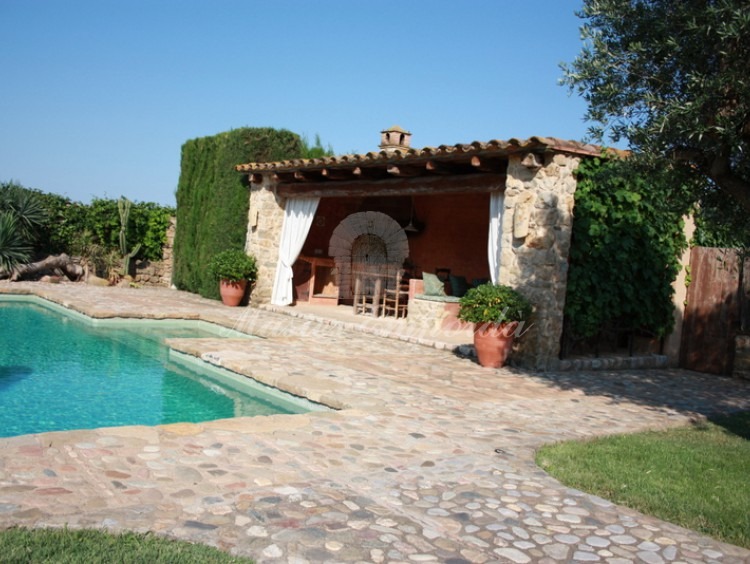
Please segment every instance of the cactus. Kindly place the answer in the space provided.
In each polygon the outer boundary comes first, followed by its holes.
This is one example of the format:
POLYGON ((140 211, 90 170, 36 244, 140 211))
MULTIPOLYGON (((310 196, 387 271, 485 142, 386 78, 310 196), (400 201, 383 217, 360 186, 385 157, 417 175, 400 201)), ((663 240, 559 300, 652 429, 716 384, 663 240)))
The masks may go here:
POLYGON ((122 275, 127 276, 130 272, 130 263, 132 258, 137 254, 141 247, 140 242, 128 253, 126 235, 132 201, 122 196, 118 201, 118 209, 120 217, 120 225, 119 240, 120 252, 122 256, 122 275))

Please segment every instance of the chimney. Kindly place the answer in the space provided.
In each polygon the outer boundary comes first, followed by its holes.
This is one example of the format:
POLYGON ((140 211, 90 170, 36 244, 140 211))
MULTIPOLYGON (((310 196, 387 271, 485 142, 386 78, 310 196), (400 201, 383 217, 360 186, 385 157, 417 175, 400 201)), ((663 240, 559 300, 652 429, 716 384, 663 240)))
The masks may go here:
POLYGON ((385 130, 381 131, 381 142, 379 146, 381 150, 391 153, 397 150, 406 151, 410 148, 411 133, 398 126, 397 124, 385 130))

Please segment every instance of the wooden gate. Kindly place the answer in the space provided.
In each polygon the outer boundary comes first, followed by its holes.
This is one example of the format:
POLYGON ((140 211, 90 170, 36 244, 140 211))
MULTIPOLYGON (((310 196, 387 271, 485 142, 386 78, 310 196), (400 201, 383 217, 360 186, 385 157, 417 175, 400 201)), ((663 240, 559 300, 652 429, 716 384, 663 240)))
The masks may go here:
POLYGON ((695 247, 691 249, 690 268, 690 283, 688 288, 680 356, 680 366, 695 371, 727 375, 732 373, 734 350, 734 340, 740 326, 741 316, 741 301, 742 269, 737 251, 732 249, 695 247))

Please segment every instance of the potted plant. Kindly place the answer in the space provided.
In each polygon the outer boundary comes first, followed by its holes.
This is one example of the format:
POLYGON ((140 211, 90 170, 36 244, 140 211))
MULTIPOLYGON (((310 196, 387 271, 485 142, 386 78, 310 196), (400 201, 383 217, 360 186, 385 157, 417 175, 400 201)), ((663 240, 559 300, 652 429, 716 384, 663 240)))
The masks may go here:
POLYGON ((220 295, 224 304, 230 306, 237 306, 243 299, 248 282, 254 282, 257 272, 257 268, 255 258, 248 255, 242 250, 226 250, 214 256, 209 265, 210 272, 220 283, 220 295))
POLYGON ((482 366, 497 368, 504 365, 510 353, 516 331, 520 323, 527 320, 531 315, 532 307, 529 301, 521 294, 509 286, 487 283, 469 290, 460 300, 458 318, 463 321, 474 323, 474 344, 479 362, 482 366))

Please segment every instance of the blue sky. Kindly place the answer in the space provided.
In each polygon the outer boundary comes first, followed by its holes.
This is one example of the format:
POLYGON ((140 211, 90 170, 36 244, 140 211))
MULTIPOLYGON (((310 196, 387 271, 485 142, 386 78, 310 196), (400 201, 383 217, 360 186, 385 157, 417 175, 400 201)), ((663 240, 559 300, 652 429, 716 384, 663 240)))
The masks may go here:
POLYGON ((12 181, 88 203, 92 197, 120 197, 173 205, 179 172, 181 146, 187 140, 245 126, 268 126, 288 129, 314 139, 316 134, 338 154, 376 150, 381 130, 397 123, 412 132, 412 146, 419 147, 540 135, 579 140, 586 135, 585 103, 559 84, 561 62, 570 62, 581 49, 577 0, 538 0, 529 3, 504 0, 242 0, 0 0, 0 24, 3 31, 0 67, 0 181, 12 181))

